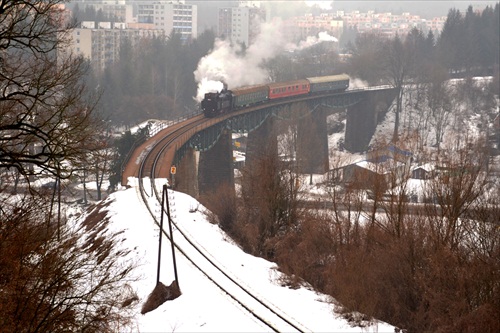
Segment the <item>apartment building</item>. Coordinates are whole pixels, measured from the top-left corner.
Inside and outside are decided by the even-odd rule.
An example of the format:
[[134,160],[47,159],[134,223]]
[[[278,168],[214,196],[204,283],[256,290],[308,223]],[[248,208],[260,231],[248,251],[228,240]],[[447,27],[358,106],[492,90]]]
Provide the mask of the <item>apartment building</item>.
[[289,26],[295,27],[295,31],[300,37],[300,39],[304,39],[308,36],[314,36],[321,32],[325,31],[339,40],[343,32],[344,23],[341,17],[337,17],[332,14],[325,13],[315,16],[311,14],[307,14],[303,16],[291,18],[287,23],[288,27]]
[[153,24],[154,29],[164,30],[167,35],[173,31],[176,33],[180,34],[182,40],[187,41],[197,37],[197,6],[195,5],[186,4],[182,1],[173,2],[171,1],[135,1],[134,5],[136,9],[136,13],[137,23],[146,23]]
[[234,43],[239,43],[244,44],[247,46],[251,44],[260,32],[260,26],[262,22],[265,22],[266,18],[266,10],[255,6],[250,7],[248,6],[241,6],[239,7],[229,7],[219,8],[218,19],[218,36],[229,39]]
[[446,16],[442,17],[437,17],[430,20],[424,19],[417,15],[412,15],[406,12],[399,15],[395,15],[389,12],[383,13],[376,13],[373,11],[362,13],[358,11],[352,11],[354,12],[347,13],[341,12],[340,14],[344,22],[344,27],[356,27],[359,32],[377,31],[387,36],[404,35],[408,33],[415,27],[425,31],[441,31],[446,20]]
[[127,23],[131,28],[134,23],[144,27],[144,24],[151,24],[153,29],[159,29],[164,30],[167,35],[173,31],[180,34],[183,41],[187,41],[197,37],[197,5],[186,4],[183,0],[175,1],[157,0],[76,0],[71,2],[73,6],[78,4],[80,10],[84,11],[87,6],[92,6],[96,11],[100,11],[108,17],[116,18],[115,22],[120,22]]
[[77,2],[81,11],[87,6],[93,6],[95,10],[100,10],[111,17],[118,18],[117,22],[98,22],[90,21],[82,22],[80,27],[72,32],[73,43],[70,48],[72,52],[80,54],[89,59],[95,69],[101,70],[118,59],[121,44],[126,39],[135,45],[143,38],[149,38],[169,35],[173,31],[181,35],[181,40],[187,41],[197,37],[197,6],[184,4],[184,1],[161,1],[138,0],[132,1],[118,0],[114,1],[100,0],[94,1],[81,0]]
[[73,52],[80,54],[89,59],[93,67],[97,70],[103,70],[112,63],[119,59],[120,45],[127,39],[132,45],[136,45],[141,39],[146,38],[165,36],[165,31],[160,29],[129,29],[125,23],[101,22],[97,24],[94,22],[82,22],[82,27],[74,30],[72,33],[73,42],[71,48]]

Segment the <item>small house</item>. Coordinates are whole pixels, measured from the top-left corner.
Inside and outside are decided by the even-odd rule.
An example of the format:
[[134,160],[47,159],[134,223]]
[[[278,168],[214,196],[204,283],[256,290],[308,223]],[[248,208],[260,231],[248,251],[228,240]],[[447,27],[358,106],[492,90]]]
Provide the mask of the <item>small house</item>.
[[434,178],[435,173],[435,169],[434,165],[427,163],[428,164],[421,165],[414,168],[411,173],[411,178],[414,179],[419,179],[424,180]]

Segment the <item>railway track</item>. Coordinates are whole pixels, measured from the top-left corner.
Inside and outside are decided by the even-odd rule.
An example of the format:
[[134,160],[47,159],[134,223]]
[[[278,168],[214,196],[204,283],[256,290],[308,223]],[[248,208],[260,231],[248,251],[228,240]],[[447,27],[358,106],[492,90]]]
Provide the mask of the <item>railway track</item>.
[[[173,221],[171,222],[182,237],[177,236],[174,245],[177,251],[197,269],[229,297],[252,315],[268,329],[275,332],[311,332],[303,324],[283,313],[274,305],[257,294],[228,273],[198,245]],[[141,161],[138,174],[140,195],[155,222],[159,227],[159,220],[150,201],[161,202],[161,195],[155,185],[156,175],[161,174],[159,168],[171,165],[167,163],[172,161],[175,150],[189,138],[190,134],[204,127],[204,123],[211,121],[201,116],[197,116],[178,124],[170,130],[165,132],[162,138],[158,140],[148,148]],[[144,188],[144,180],[146,176],[150,178],[151,189]],[[163,233],[171,242],[171,236],[163,229]]]

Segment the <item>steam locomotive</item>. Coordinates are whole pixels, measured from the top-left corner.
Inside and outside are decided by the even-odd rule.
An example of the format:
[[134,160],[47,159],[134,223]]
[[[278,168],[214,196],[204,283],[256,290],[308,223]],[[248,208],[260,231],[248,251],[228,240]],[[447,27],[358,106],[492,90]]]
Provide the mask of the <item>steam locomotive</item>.
[[333,92],[346,90],[349,86],[349,77],[345,74],[338,75],[315,77],[298,80],[275,83],[263,84],[237,88],[230,90],[224,89],[220,92],[216,93],[206,93],[201,103],[201,107],[206,117],[215,117],[219,115],[225,114],[241,108],[272,100],[301,95]]

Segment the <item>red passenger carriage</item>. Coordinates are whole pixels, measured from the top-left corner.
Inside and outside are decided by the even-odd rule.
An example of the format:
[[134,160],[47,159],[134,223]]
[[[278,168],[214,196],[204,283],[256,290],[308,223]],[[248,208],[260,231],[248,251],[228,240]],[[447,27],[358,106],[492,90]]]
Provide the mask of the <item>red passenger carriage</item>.
[[269,99],[274,99],[281,98],[298,95],[308,94],[310,89],[310,84],[308,80],[303,79],[303,80],[288,81],[286,82],[272,83],[268,84],[269,88]]

